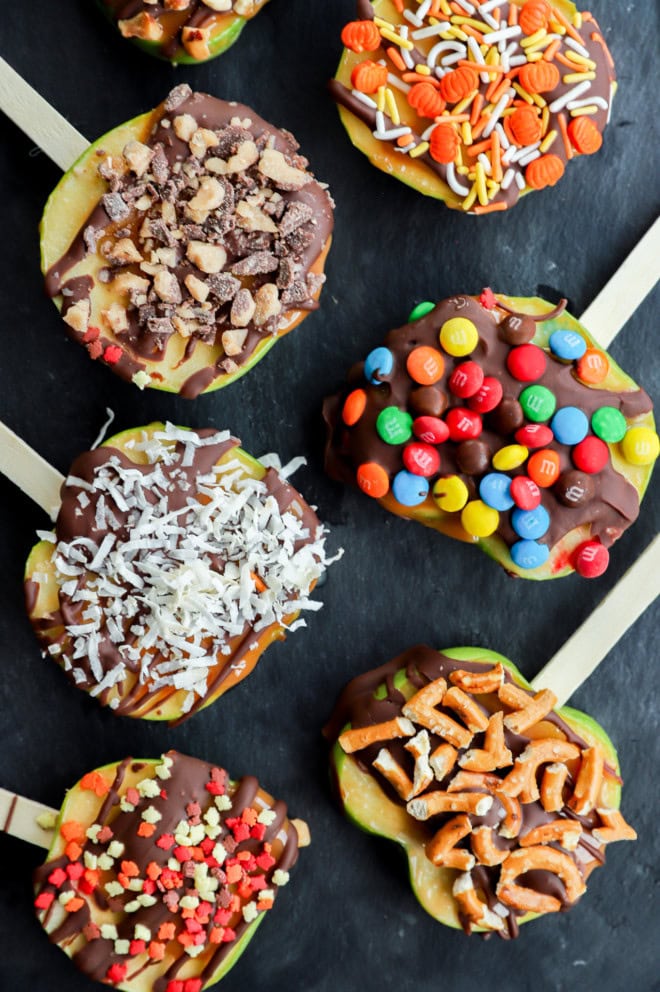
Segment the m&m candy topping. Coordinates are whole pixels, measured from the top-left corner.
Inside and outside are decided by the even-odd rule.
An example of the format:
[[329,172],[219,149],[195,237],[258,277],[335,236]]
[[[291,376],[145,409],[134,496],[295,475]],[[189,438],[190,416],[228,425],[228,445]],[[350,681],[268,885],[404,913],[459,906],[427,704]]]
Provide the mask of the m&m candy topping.
[[[340,397],[337,412],[325,410],[331,432],[327,463],[330,473],[344,479],[354,478],[361,489],[394,511],[405,514],[476,542],[496,539],[492,553],[499,558],[509,548],[505,566],[522,574],[548,567],[539,577],[553,574],[553,550],[578,529],[587,537],[581,552],[575,552],[575,536],[556,551],[557,569],[565,571],[567,560],[578,574],[592,578],[607,567],[608,545],[636,518],[639,496],[634,480],[657,457],[660,443],[652,425],[650,400],[642,390],[614,388],[626,381],[575,320],[562,312],[562,304],[549,314],[512,312],[506,299],[490,293],[479,298],[456,296],[437,304],[421,303],[412,311],[409,324],[392,332],[351,374],[351,385]],[[424,503],[424,515],[409,512]],[[630,465],[629,477],[621,466]]]

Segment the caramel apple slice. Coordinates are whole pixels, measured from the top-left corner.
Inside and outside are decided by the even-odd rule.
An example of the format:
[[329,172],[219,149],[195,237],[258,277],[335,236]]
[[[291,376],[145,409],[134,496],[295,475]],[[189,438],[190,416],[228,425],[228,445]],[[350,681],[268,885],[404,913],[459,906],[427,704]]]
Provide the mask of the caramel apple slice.
[[32,550],[24,572],[27,612],[45,655],[57,663],[71,682],[120,715],[178,722],[211,703],[249,675],[267,646],[304,624],[299,612],[321,608],[309,594],[329,563],[325,550],[325,530],[312,510],[281,473],[249,456],[228,432],[194,431],[157,423],[121,433],[76,459],[63,485],[54,532],[38,532],[41,540]]
[[132,41],[148,53],[176,64],[196,64],[207,61],[220,55],[233,45],[246,25],[265,5],[268,0],[162,0],[156,3],[139,0],[126,4],[126,0],[96,0],[97,4],[124,37]]
[[[480,547],[511,574],[540,581],[577,572],[594,578],[606,570],[611,546],[637,518],[659,448],[649,396],[628,377],[579,320],[541,299],[503,296],[486,290],[478,297],[462,295],[416,307],[407,324],[389,333],[384,341],[349,371],[346,385],[323,404],[327,428],[326,469],[333,478],[355,485],[391,512]],[[655,274],[641,289],[640,300],[655,281]]]
[[298,858],[298,849],[310,843],[309,831],[304,821],[288,819],[286,806],[263,790],[254,776],[232,781],[223,768],[170,750],[159,759],[126,759],[89,772],[69,791],[59,812],[0,789],[3,830],[48,849],[46,863],[35,872],[35,909],[47,934],[88,978],[127,992],[199,992],[220,980],[238,960],[276,899]]
[[486,3],[450,4],[441,0],[357,0],[357,19],[345,25],[341,37],[345,49],[330,89],[351,142],[378,168],[426,195],[440,199],[451,208],[477,215],[507,210],[529,192],[555,186],[571,160],[600,150],[616,87],[614,63],[593,15],[579,12],[570,0],[512,0],[495,5]]

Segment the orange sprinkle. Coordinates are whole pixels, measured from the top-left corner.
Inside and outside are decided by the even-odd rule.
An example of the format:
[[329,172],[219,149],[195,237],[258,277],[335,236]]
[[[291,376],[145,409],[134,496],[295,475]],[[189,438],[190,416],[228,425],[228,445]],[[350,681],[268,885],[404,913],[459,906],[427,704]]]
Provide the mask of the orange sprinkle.
[[474,126],[479,118],[484,102],[484,98],[482,94],[478,93],[473,102],[470,118],[470,122],[471,126]]
[[460,123],[464,122],[469,121],[471,115],[467,114],[443,114],[438,120],[438,122],[443,124],[448,123]]
[[399,71],[404,72],[406,67],[405,63],[398,49],[394,46],[391,46],[386,49],[386,53],[392,62]]
[[520,83],[528,93],[541,93],[553,90],[560,83],[560,72],[555,64],[541,60],[537,62],[528,63],[520,68],[519,77]]
[[501,146],[499,134],[495,129],[492,134],[492,150],[491,154],[492,172],[492,177],[495,182],[500,183],[503,178],[503,173],[501,159]]
[[492,136],[480,143],[474,144],[467,149],[467,155],[471,157],[475,157],[491,148],[492,144]]
[[542,126],[538,114],[538,108],[525,104],[525,106],[519,108],[510,116],[509,121],[510,128],[516,143],[521,146],[531,145],[540,139],[542,131]]
[[510,80],[507,76],[500,82],[498,87],[493,95],[493,103],[497,104],[501,98],[510,86]]
[[614,61],[612,57],[608,47],[602,36],[597,32],[593,32],[591,35],[591,39],[601,45],[602,47],[610,68],[614,69]]
[[602,146],[602,135],[592,120],[585,116],[581,116],[573,119],[568,126],[568,135],[572,144],[580,154],[586,154],[588,155],[596,153]]
[[402,78],[405,82],[409,82],[415,84],[419,84],[422,79],[426,84],[438,89],[440,88],[440,81],[433,77],[421,77],[419,73],[413,72],[408,72],[403,74]]
[[490,118],[489,115],[482,115],[476,125],[472,129],[472,135],[473,139],[479,138],[488,123]]
[[69,820],[61,824],[60,829],[60,833],[64,840],[68,842],[72,841],[83,842],[86,836],[85,827],[77,821],[73,820]]
[[65,848],[65,853],[68,859],[73,862],[78,861],[82,854],[82,847],[74,841],[70,841]]
[[572,62],[561,53],[556,55],[556,60],[560,63],[574,72],[580,72],[589,71],[587,66],[580,65]]
[[167,941],[174,939],[176,931],[175,923],[167,922],[160,925],[158,932],[158,940]]
[[142,821],[139,826],[137,832],[138,836],[145,838],[148,838],[152,836],[156,829],[155,825],[149,823],[145,821]]
[[567,17],[557,8],[553,7],[551,11],[551,15],[556,20],[563,26],[564,26],[568,34],[576,41],[581,44],[583,43],[583,39],[573,26]]
[[476,214],[488,214],[488,213],[504,211],[508,209],[506,202],[502,201],[498,201],[482,206],[478,205],[472,208],[472,212]]
[[411,138],[412,137],[408,134],[404,135],[400,135],[396,140],[397,146],[402,148],[410,144]]
[[440,4],[440,0],[433,0],[430,8],[428,14],[429,17],[437,17],[441,12]]
[[559,113],[557,119],[563,142],[566,155],[568,160],[572,159],[574,153],[568,134],[566,117],[564,113]]
[[368,94],[376,93],[380,87],[386,85],[388,74],[387,68],[376,63],[370,60],[366,60],[356,65],[351,74],[351,82],[353,87],[359,91]]
[[424,117],[433,118],[439,116],[445,108],[446,104],[440,93],[433,85],[426,82],[419,82],[412,86],[407,95],[408,102],[412,108],[416,110],[419,116]]
[[524,4],[521,10],[518,22],[524,34],[530,36],[543,29],[547,28],[549,17],[549,11],[548,4],[543,0],[528,0]]
[[494,94],[498,87],[500,81],[496,76],[489,84],[485,96],[487,102],[491,103],[495,102],[494,98]]
[[92,771],[83,776],[80,782],[81,789],[92,791],[100,798],[106,796],[110,788],[104,777],[97,771]]
[[392,0],[393,3],[399,13],[403,13],[404,5],[404,4],[403,0]]
[[563,162],[558,156],[550,154],[546,154],[531,162],[527,167],[525,174],[526,183],[532,188],[538,190],[555,185],[563,175],[565,168]]
[[356,53],[376,51],[381,45],[381,37],[378,28],[372,20],[359,20],[347,23],[341,33],[341,41],[345,47]]
[[443,76],[440,82],[440,92],[447,103],[458,103],[474,90],[478,88],[479,82],[479,78],[476,71],[472,68],[462,66],[458,68],[450,71]]
[[484,38],[483,34],[476,29],[469,25],[461,24],[461,29],[464,33],[469,35],[473,37],[477,41],[479,45],[485,44]]
[[258,593],[264,592],[267,588],[267,586],[256,572],[250,572],[251,576],[255,585],[255,587]]
[[502,118],[503,125],[505,133],[508,139],[511,144],[515,144],[515,139],[513,136],[510,125],[510,117],[514,115],[512,115]]
[[561,39],[555,39],[546,49],[543,55],[543,60],[550,62],[554,59],[561,45]]
[[138,867],[135,862],[127,860],[121,862],[121,870],[124,874],[130,878],[132,877],[136,877],[139,875],[139,871]]
[[164,943],[153,941],[151,941],[148,950],[148,955],[150,959],[159,961],[164,959],[166,948]]
[[509,8],[508,23],[509,26],[513,26],[517,25],[518,21],[518,9],[517,4],[511,3]]
[[481,65],[469,60],[462,59],[457,62],[458,66],[465,67],[482,72],[501,74],[505,73],[504,68],[500,65]]
[[459,136],[455,129],[449,124],[440,124],[431,132],[429,153],[434,160],[441,163],[447,164],[454,161],[460,142]]
[[65,904],[65,908],[66,912],[71,913],[77,912],[79,910],[85,905],[85,900],[80,897],[74,897]]

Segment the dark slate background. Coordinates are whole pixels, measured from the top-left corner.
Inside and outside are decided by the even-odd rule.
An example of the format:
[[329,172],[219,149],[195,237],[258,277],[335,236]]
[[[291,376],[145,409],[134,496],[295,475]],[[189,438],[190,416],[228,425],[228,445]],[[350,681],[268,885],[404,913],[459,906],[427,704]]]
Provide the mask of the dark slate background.
[[[472,992],[494,982],[512,992],[658,990],[657,961],[659,832],[657,828],[659,614],[650,610],[622,640],[572,701],[603,722],[619,748],[625,780],[622,808],[641,836],[635,845],[615,845],[571,914],[532,923],[516,943],[470,939],[442,927],[419,908],[408,886],[404,858],[394,846],[362,834],[343,820],[331,797],[320,729],[345,681],[420,640],[440,647],[472,643],[505,652],[532,678],[641,553],[658,528],[658,500],[649,494],[637,524],[616,546],[608,574],[593,582],[571,577],[541,584],[512,580],[475,550],[386,514],[361,495],[330,482],[322,472],[321,398],[339,384],[348,365],[365,354],[421,300],[491,287],[508,294],[565,293],[575,314],[583,311],[649,226],[657,212],[657,122],[653,65],[660,15],[650,0],[592,4],[618,63],[621,87],[603,151],[592,160],[573,162],[558,189],[528,196],[509,214],[476,219],[458,215],[376,171],[349,144],[324,87],[338,60],[340,28],[354,13],[353,0],[274,0],[247,29],[232,51],[203,67],[174,69],[149,58],[115,36],[89,0],[35,0],[1,5],[0,53],[90,139],[156,104],[179,82],[247,103],[268,119],[295,132],[319,177],[328,182],[337,202],[335,235],[321,308],[237,385],[191,403],[126,385],[69,341],[40,283],[37,227],[45,199],[58,180],[58,169],[0,114],[1,335],[0,416],[61,471],[94,440],[110,406],[119,430],[163,417],[185,425],[228,427],[257,455],[275,449],[285,459],[303,452],[310,462],[295,481],[333,529],[329,544],[347,549],[322,590],[325,608],[287,642],[271,648],[253,675],[224,699],[177,729],[115,717],[69,685],[54,665],[41,659],[23,610],[21,582],[24,560],[46,516],[8,482],[0,478],[2,571],[0,598],[2,785],[54,806],[85,771],[125,756],[156,756],[169,746],[226,765],[235,777],[250,771],[312,826],[313,843],[248,951],[223,984],[223,992],[270,989],[303,992],[430,992],[443,987]],[[86,992],[94,987],[46,940],[32,914],[30,878],[41,852],[4,836],[0,840],[0,991]],[[627,371],[658,394],[657,296],[646,301],[610,349]]]

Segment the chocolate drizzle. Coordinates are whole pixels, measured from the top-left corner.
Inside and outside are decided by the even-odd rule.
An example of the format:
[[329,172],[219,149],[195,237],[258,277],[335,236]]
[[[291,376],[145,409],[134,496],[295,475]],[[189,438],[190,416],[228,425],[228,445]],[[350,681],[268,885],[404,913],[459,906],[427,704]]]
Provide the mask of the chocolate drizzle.
[[[106,852],[109,838],[121,853],[111,870],[105,869],[95,887],[84,896],[82,907],[66,915],[62,922],[53,921],[54,903],[40,916],[52,942],[68,950],[75,965],[90,978],[104,982],[112,965],[127,967],[126,979],[139,972],[149,971],[152,992],[163,992],[183,969],[190,978],[191,961],[176,937],[186,932],[186,918],[179,915],[178,902],[186,895],[208,907],[204,929],[205,949],[196,962],[196,974],[205,986],[252,928],[256,913],[249,919],[241,913],[252,897],[241,897],[236,908],[229,906],[236,897],[236,884],[227,882],[226,872],[210,854],[217,842],[221,843],[232,863],[267,853],[264,867],[252,862],[250,878],[262,874],[264,884],[253,890],[255,900],[266,887],[276,894],[280,872],[288,872],[298,858],[298,836],[283,802],[274,802],[252,775],[231,783],[225,771],[203,761],[171,751],[163,756],[163,777],[156,777],[156,762],[135,762],[129,757],[116,766],[114,779],[92,823],[108,834],[84,841],[79,861],[87,855],[96,860]],[[174,846],[174,835],[179,833],[181,823],[210,824],[217,811],[214,795],[225,797],[217,829],[204,834],[208,872],[219,882],[212,897],[206,889],[200,896],[195,873],[187,868],[201,862],[184,861],[163,885],[172,857],[186,858],[185,845]],[[135,912],[125,909],[140,890],[107,897],[104,886],[121,875],[126,864],[138,879],[156,879],[152,898]],[[66,854],[46,862],[33,875],[38,895],[82,892],[71,878],[57,885],[55,872],[71,864]],[[149,940],[141,953],[118,953],[114,940],[133,942],[136,924],[147,930],[153,941],[163,941],[168,951],[163,960],[147,958]],[[251,822],[268,810],[268,823],[260,829],[259,838],[251,835],[238,841],[234,838],[234,825],[248,809]],[[115,914],[116,938],[103,938],[95,922],[99,912]],[[158,815],[157,828],[149,840],[138,832],[146,821],[142,815],[148,807]],[[129,772],[132,781],[158,785],[153,795],[146,796],[124,782]],[[209,940],[212,930],[221,918],[228,937],[218,944]],[[164,924],[171,924],[171,938],[157,937]]]
[[[345,727],[359,728],[381,723],[400,717],[407,698],[394,684],[395,675],[403,675],[416,691],[439,678],[448,681],[453,671],[480,672],[491,669],[494,662],[458,660],[419,644],[389,662],[352,680],[342,691],[323,735],[333,743]],[[522,820],[521,835],[558,817],[579,820],[583,830],[577,848],[573,851],[562,850],[572,858],[585,879],[592,869],[605,862],[603,846],[593,837],[592,830],[602,825],[595,809],[580,817],[566,804],[559,813],[547,813],[539,801],[521,804]],[[545,870],[534,870],[520,876],[520,884],[559,900],[563,911],[574,905],[568,902],[563,884],[557,876]],[[381,741],[349,755],[362,771],[372,776],[391,801],[404,806],[398,794],[372,765],[383,745]],[[499,869],[477,864],[471,872],[475,888],[481,891],[491,910],[498,902],[495,891]],[[543,718],[543,723],[552,725],[562,738],[583,750],[590,745],[553,710]],[[388,739],[385,745],[395,761],[412,776],[412,759],[405,746],[406,739]],[[472,828],[480,825],[497,826],[505,812],[495,795],[494,804],[485,816],[469,815]],[[523,752],[531,738],[513,733],[505,728],[505,742],[515,759]],[[425,830],[428,842],[451,814],[433,816],[426,822],[415,821],[415,827]],[[517,917],[525,914],[510,907],[506,931],[498,931],[499,937],[517,937]],[[498,848],[512,850],[518,847],[518,839],[508,839],[493,831],[493,841]],[[491,700],[484,709],[487,713],[503,707],[494,697],[476,697]],[[445,789],[455,771],[455,767],[442,782],[435,781],[430,789]],[[616,769],[605,763],[605,776],[620,783]],[[443,738],[429,732],[432,750],[444,742]],[[477,733],[469,747],[482,748],[483,735]],[[456,718],[452,710],[439,706],[437,711]],[[505,668],[505,682],[514,683],[511,673]],[[573,782],[569,775],[565,797],[569,796]],[[503,779],[510,769],[505,768],[496,773]],[[359,809],[351,809],[351,815],[359,820]],[[462,920],[467,932],[471,930],[469,921]]]
[[[419,346],[438,348],[438,332],[445,321],[455,317],[467,318],[478,330],[479,342],[470,359],[478,363],[486,376],[495,377],[503,386],[503,399],[495,410],[483,416],[483,429],[477,443],[487,449],[489,459],[499,448],[514,442],[514,433],[525,420],[517,398],[528,384],[511,376],[506,361],[511,348],[502,338],[499,327],[507,315],[502,308],[486,309],[474,297],[458,296],[439,302],[428,315],[389,332],[383,344],[394,354],[393,370],[375,385],[366,381],[361,363],[350,369],[347,386],[324,402],[323,412],[327,426],[326,471],[336,480],[354,484],[358,465],[374,461],[385,468],[391,479],[402,467],[402,444],[387,444],[375,430],[379,413],[390,405],[410,412],[413,417],[430,411],[417,408],[419,388],[407,372],[406,363],[410,351]],[[550,527],[540,542],[553,548],[573,530],[589,524],[592,536],[609,547],[638,516],[640,502],[636,488],[609,462],[601,472],[590,477],[594,487],[590,498],[568,505],[561,500],[561,486],[542,489],[542,502],[550,517]],[[649,396],[640,389],[619,392],[589,387],[578,379],[573,366],[546,352],[546,370],[536,384],[545,386],[556,396],[557,408],[576,405],[589,417],[603,405],[619,409],[629,422],[653,410]],[[468,486],[470,499],[477,498],[479,482],[487,468],[482,457],[467,461],[461,444],[448,440],[438,447],[441,455],[440,476],[458,474]],[[444,414],[447,401],[450,407],[465,406],[467,402],[451,394],[446,384],[455,366],[465,359],[444,355],[445,367],[443,376],[433,387],[421,387],[438,396],[438,410]],[[347,394],[358,386],[367,394],[366,409],[357,423],[347,428],[340,413]],[[546,446],[559,454],[561,474],[573,469],[570,447],[553,440]],[[506,512],[500,513],[497,533],[509,546],[518,540]],[[513,476],[527,473],[524,465],[508,473]],[[396,511],[396,502],[388,495],[388,508]],[[433,509],[434,505],[430,496],[423,506]],[[569,321],[564,326],[575,328]]]

